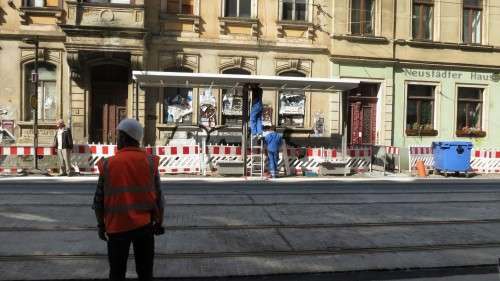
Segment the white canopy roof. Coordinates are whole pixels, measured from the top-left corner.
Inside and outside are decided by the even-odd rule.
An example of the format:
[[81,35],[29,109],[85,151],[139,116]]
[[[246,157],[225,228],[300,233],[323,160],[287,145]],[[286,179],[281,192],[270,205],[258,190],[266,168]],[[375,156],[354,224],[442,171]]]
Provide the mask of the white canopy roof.
[[223,74],[199,73],[168,72],[148,71],[133,71],[133,78],[140,86],[151,87],[169,87],[210,88],[238,88],[248,83],[253,83],[258,84],[261,88],[271,90],[302,90],[310,92],[330,92],[350,90],[357,87],[360,81],[351,79],[336,79],[316,78],[300,77],[278,76],[245,75]]

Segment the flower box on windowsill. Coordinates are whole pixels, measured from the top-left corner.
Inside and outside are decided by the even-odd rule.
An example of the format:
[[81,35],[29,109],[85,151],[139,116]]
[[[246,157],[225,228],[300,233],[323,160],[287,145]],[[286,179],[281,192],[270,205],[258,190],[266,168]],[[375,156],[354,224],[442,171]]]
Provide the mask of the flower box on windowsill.
[[409,136],[436,136],[438,135],[438,131],[433,129],[406,129],[406,135]]
[[461,137],[478,138],[482,138],[486,137],[486,131],[472,130],[462,129],[464,130],[457,130],[456,133],[457,137]]

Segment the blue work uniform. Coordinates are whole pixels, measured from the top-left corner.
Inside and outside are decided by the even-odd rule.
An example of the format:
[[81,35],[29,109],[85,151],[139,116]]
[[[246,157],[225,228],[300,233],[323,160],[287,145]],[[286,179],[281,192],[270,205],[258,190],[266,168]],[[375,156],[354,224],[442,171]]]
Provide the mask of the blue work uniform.
[[253,99],[250,114],[250,124],[251,134],[253,135],[257,135],[262,134],[263,130],[262,118],[263,116],[263,110],[262,95],[260,94],[256,94]]
[[266,133],[264,139],[266,144],[268,156],[268,160],[269,170],[271,177],[276,177],[278,171],[279,151],[281,146],[282,140],[282,136],[278,133],[273,131],[267,134]]

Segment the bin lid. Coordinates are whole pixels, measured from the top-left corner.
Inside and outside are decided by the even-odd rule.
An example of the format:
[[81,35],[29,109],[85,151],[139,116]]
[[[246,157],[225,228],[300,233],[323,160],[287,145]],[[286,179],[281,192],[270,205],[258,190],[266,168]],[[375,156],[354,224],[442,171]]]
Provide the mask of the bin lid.
[[438,142],[433,142],[432,145],[433,147],[438,146],[447,146],[445,147],[454,146],[466,146],[471,147],[474,145],[470,142],[462,141],[436,141]]

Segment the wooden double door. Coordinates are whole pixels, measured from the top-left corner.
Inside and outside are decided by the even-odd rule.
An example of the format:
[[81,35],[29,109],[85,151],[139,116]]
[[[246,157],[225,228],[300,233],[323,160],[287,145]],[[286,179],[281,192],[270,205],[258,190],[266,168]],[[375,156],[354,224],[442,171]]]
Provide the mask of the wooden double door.
[[92,82],[91,118],[90,141],[98,143],[102,143],[115,144],[117,139],[117,132],[116,128],[121,120],[127,118],[128,83],[127,76],[123,76],[122,70],[115,67],[105,67],[95,72],[102,73],[102,71],[110,71],[100,77],[95,77]]
[[376,138],[377,95],[379,87],[379,84],[360,84],[360,87],[349,92],[348,101],[348,117],[349,143],[352,145],[361,145],[376,144]]

